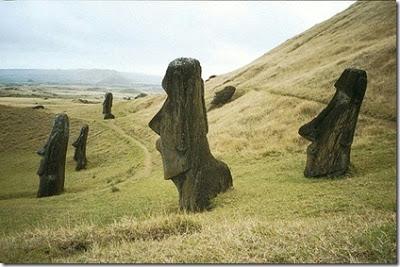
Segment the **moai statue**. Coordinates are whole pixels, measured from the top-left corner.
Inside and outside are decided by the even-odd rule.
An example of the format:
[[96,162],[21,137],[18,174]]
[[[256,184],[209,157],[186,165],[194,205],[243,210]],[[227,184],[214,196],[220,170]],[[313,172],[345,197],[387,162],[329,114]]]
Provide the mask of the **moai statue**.
[[229,102],[234,94],[236,90],[237,89],[233,86],[226,86],[221,90],[215,93],[215,95],[210,105],[209,111],[215,108],[220,107]]
[[204,85],[201,75],[201,67],[198,60],[190,58],[179,58],[170,63],[162,82],[162,86],[167,94],[167,98],[159,112],[155,115],[149,123],[149,127],[160,136],[156,143],[156,147],[162,156],[164,171],[164,178],[172,180],[177,188],[179,195],[179,202],[180,208],[186,211],[200,211],[208,208],[210,199],[215,197],[218,193],[223,192],[232,186],[232,179],[230,171],[226,164],[214,158],[210,151],[207,138],[208,128],[204,98]]
[[82,169],[85,169],[87,161],[86,156],[86,146],[89,128],[88,124],[84,124],[81,129],[80,134],[77,140],[71,145],[75,147],[75,149],[74,160],[77,162],[76,169],[78,171]]
[[46,144],[39,150],[36,152],[42,157],[39,168],[37,172],[40,178],[39,191],[38,189],[37,197],[43,197],[55,195],[62,193],[64,189],[66,153],[69,135],[69,120],[67,114],[58,114],[55,119],[51,133]]
[[307,149],[307,161],[304,173],[305,177],[339,176],[345,174],[349,168],[350,160],[350,152],[359,112],[367,86],[367,75],[365,71],[357,69],[346,69],[334,85],[337,89],[334,96],[328,105],[318,116],[308,123],[302,126],[299,130],[299,134],[303,137],[312,142]]
[[112,93],[109,92],[105,94],[105,99],[103,103],[103,109],[104,119],[114,119],[115,117],[111,112],[113,97]]

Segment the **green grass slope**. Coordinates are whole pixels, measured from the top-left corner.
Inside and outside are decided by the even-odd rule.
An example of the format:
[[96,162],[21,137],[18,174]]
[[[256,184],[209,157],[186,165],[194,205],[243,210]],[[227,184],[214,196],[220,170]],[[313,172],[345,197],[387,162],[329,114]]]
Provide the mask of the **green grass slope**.
[[[155,149],[156,136],[146,125],[162,105],[166,95],[150,96],[130,101],[115,101],[113,108],[116,120],[102,121],[101,104],[82,104],[66,99],[0,98],[0,229],[0,261],[10,263],[102,262],[207,263],[396,263],[396,125],[395,100],[391,98],[396,95],[395,49],[395,4],[383,2],[360,2],[334,17],[272,50],[259,59],[238,71],[217,77],[206,84],[206,99],[209,104],[215,90],[229,84],[238,86],[238,97],[223,107],[208,112],[210,146],[214,155],[228,164],[233,175],[234,189],[215,198],[211,211],[197,214],[183,214],[178,209],[178,194],[171,181],[164,181],[160,155]],[[355,63],[351,60],[335,65],[333,59],[340,60],[360,59],[368,73],[369,83],[353,144],[350,174],[334,179],[306,179],[303,174],[308,143],[297,135],[298,128],[319,113],[334,92],[333,83],[344,68]],[[73,150],[70,145],[67,157],[65,193],[58,196],[35,199],[38,182],[36,171],[40,158],[34,153],[46,140],[55,113],[66,111],[71,119],[70,144],[78,137],[80,124],[89,123],[88,154],[88,169],[78,172],[74,171]],[[323,57],[337,48],[347,46],[346,50],[331,57]],[[35,103],[43,104],[47,109],[33,111],[30,107]],[[372,52],[375,46],[392,48]],[[357,40],[362,34],[364,49]],[[371,56],[356,57],[362,51]],[[273,72],[280,65],[286,71]],[[296,43],[302,44],[289,53]],[[387,60],[378,60],[379,55]]]

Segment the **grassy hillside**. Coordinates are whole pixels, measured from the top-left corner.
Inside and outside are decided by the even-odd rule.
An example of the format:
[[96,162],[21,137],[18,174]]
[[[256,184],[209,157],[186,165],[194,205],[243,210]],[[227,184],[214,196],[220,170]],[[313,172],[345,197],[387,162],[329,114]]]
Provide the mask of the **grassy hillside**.
[[[206,85],[206,102],[210,102],[215,91],[226,85],[238,86],[238,94],[233,101],[208,113],[210,146],[214,155],[228,164],[233,175],[234,189],[215,198],[212,211],[196,214],[184,214],[178,211],[178,194],[172,182],[163,180],[161,158],[155,147],[156,135],[146,126],[162,104],[166,95],[156,95],[129,101],[115,101],[113,108],[116,120],[102,121],[101,104],[84,104],[65,99],[19,98],[0,98],[0,236],[0,262],[152,262],[253,263],[276,262],[285,263],[396,262],[396,101],[396,7],[394,2],[360,2],[329,20],[288,41],[241,69],[212,79]],[[308,179],[303,177],[308,142],[297,135],[298,128],[318,114],[334,93],[333,83],[348,65],[367,69],[369,82],[352,149],[350,174],[334,179]],[[39,183],[36,173],[40,158],[34,153],[46,141],[55,113],[66,111],[71,120],[71,128],[66,170],[66,192],[62,195],[40,199],[34,198]],[[90,124],[88,143],[88,169],[80,172],[74,171],[71,144],[79,134],[79,126],[85,122]],[[33,110],[29,108],[35,103],[44,104],[45,110]]]
[[207,83],[208,91],[214,91],[226,85],[234,85],[239,89],[239,93],[243,94],[252,90],[267,92],[271,94],[285,95],[309,99],[319,102],[328,103],[333,93],[333,85],[344,69],[348,67],[360,68],[366,70],[368,75],[368,88],[363,106],[363,112],[372,116],[394,120],[396,119],[396,66],[396,3],[392,1],[360,1],[328,20],[315,26],[301,34],[285,42],[248,65],[230,73],[216,77]]

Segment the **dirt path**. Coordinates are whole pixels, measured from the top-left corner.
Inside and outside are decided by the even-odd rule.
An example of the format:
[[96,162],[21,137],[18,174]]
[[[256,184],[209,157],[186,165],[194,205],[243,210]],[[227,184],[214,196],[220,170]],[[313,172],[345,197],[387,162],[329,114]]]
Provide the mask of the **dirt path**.
[[114,121],[110,120],[106,121],[101,121],[100,124],[110,129],[129,142],[141,148],[144,154],[143,167],[142,171],[141,169],[140,171],[140,175],[145,177],[150,175],[152,171],[152,162],[151,155],[146,146],[136,139],[129,135],[114,123]]
[[[72,117],[84,121],[88,123],[95,123],[101,126],[103,129],[112,131],[122,138],[129,142],[131,144],[138,147],[143,151],[144,157],[143,162],[141,162],[142,167],[137,170],[136,175],[139,177],[147,177],[151,175],[152,169],[152,159],[151,154],[145,145],[138,140],[133,137],[129,135],[121,128],[115,124],[115,120],[103,120],[96,117],[82,117],[75,114],[70,117]],[[94,120],[91,122],[87,121],[89,120]]]

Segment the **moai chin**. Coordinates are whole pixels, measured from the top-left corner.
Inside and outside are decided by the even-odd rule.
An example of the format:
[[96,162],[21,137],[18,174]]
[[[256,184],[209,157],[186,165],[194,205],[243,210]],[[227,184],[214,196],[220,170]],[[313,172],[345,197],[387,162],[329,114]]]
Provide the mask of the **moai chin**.
[[339,176],[345,174],[348,170],[350,162],[350,153],[359,112],[365,93],[367,85],[367,75],[364,70],[354,69],[345,69],[340,78],[335,82],[336,92],[332,99],[327,106],[318,116],[308,123],[302,126],[299,130],[299,134],[303,137],[312,142],[307,149],[307,161],[304,173],[305,177]]
[[103,104],[103,109],[104,119],[114,119],[115,117],[111,112],[112,104],[113,100],[113,96],[112,93],[109,92],[105,94],[105,98]]
[[156,143],[156,148],[161,154],[164,171],[164,178],[172,180],[177,188],[179,195],[179,204],[181,209],[187,211],[200,211],[208,208],[210,199],[214,198],[217,194],[225,191],[232,186],[232,179],[230,171],[226,164],[214,158],[210,151],[207,138],[208,128],[204,98],[204,83],[201,77],[201,67],[198,60],[190,58],[178,58],[170,63],[162,82],[162,86],[167,94],[167,98],[159,112],[155,115],[149,123],[149,127],[160,136]]
[[78,171],[86,168],[87,159],[86,158],[86,148],[89,126],[86,124],[84,124],[81,129],[80,134],[76,141],[71,145],[75,147],[74,160],[77,162],[76,169]]
[[37,197],[43,197],[55,195],[62,193],[64,189],[66,155],[69,135],[69,120],[67,114],[58,114],[54,121],[53,127],[47,142],[44,147],[36,152],[42,157],[39,168],[37,172],[40,178],[39,191],[38,189]]

